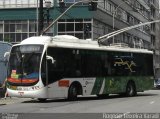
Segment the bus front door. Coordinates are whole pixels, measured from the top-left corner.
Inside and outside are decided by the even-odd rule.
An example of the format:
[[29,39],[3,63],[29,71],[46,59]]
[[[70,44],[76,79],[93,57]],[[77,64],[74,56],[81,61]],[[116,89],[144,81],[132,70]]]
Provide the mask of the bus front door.
[[47,61],[46,70],[47,74],[48,74],[46,78],[47,84],[48,98],[59,98],[64,97],[64,94],[62,92],[62,88],[59,87],[58,80],[62,78],[60,73],[57,69],[56,66],[56,61],[52,56],[48,56],[50,57],[47,57]]

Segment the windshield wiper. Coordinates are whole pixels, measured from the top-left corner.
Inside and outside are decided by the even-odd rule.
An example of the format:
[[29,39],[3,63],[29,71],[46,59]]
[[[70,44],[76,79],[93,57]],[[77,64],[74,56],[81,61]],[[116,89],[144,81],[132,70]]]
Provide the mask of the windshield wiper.
[[33,52],[26,58],[27,59],[23,61],[26,62],[33,56],[34,53],[35,55],[35,52]]
[[19,63],[20,62],[22,61],[22,57],[21,53],[16,52],[16,57]]
[[21,82],[22,84],[23,74],[23,57],[21,52],[16,52],[16,57],[18,61],[20,64],[20,76]]

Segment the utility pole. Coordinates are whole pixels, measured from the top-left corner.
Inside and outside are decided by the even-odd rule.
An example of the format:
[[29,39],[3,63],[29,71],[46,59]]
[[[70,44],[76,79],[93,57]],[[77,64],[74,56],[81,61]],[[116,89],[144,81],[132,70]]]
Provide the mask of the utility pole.
[[42,35],[41,34],[43,30],[44,25],[43,24],[44,20],[43,13],[43,0],[40,0],[39,5],[39,20],[38,27],[39,25],[38,30],[38,35]]

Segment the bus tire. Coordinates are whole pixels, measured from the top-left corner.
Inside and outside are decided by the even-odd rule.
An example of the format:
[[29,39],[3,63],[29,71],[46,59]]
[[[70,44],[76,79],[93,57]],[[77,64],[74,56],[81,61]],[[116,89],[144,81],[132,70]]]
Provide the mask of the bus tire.
[[126,96],[131,97],[136,95],[137,93],[136,91],[136,87],[134,83],[135,82],[131,82],[131,81],[127,83],[126,90]]
[[78,90],[76,86],[77,85],[72,84],[69,89],[68,94],[68,100],[73,101],[77,100]]
[[45,102],[46,100],[46,98],[38,98],[38,101],[41,102]]

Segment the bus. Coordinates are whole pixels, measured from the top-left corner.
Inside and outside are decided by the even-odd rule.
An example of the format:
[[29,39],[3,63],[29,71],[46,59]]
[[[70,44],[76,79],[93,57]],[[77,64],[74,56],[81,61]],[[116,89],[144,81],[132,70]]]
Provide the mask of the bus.
[[46,99],[50,99],[65,98],[71,100],[76,100],[78,97],[96,95],[100,97],[103,96],[107,96],[110,94],[122,94],[128,96],[135,96],[138,92],[142,92],[146,90],[150,90],[153,86],[154,81],[153,76],[153,52],[146,49],[131,48],[126,46],[122,47],[114,45],[110,46],[103,46],[98,44],[97,41],[85,40],[79,39],[73,36],[65,35],[59,35],[54,37],[46,36],[36,36],[28,38],[24,40],[19,44],[14,45],[11,50],[8,66],[7,85],[7,89],[9,96],[17,97],[30,98],[35,98],[41,101],[45,101]]

